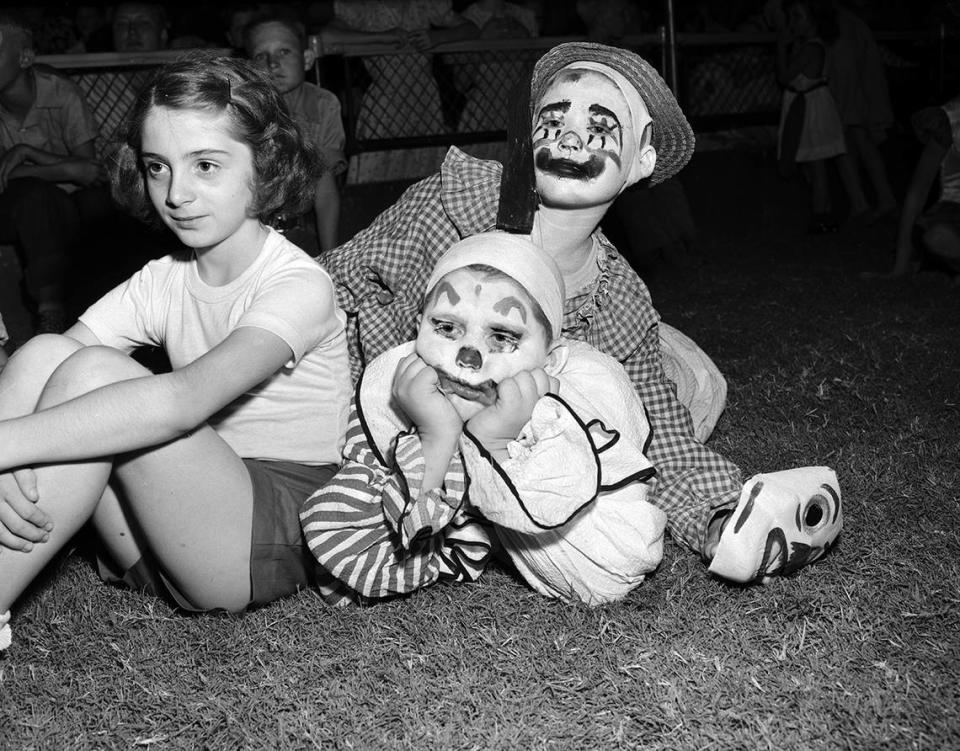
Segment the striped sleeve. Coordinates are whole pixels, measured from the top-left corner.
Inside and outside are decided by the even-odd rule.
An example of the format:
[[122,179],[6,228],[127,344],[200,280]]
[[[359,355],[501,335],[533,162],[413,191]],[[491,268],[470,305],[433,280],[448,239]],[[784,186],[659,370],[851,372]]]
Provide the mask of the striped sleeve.
[[490,554],[490,539],[486,525],[463,508],[466,483],[460,459],[452,463],[444,489],[420,490],[424,461],[417,436],[404,434],[398,442],[397,460],[392,468],[383,465],[363,429],[354,404],[351,410],[342,468],[330,483],[312,495],[301,510],[301,521],[308,547],[325,570],[362,598],[376,599],[409,593],[444,578],[472,581],[482,573]]

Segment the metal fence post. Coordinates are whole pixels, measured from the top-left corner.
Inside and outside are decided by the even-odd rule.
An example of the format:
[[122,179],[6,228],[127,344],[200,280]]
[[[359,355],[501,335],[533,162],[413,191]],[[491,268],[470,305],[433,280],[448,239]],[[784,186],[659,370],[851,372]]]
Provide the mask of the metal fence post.
[[945,73],[946,37],[946,27],[945,22],[941,21],[939,25],[938,63],[938,99],[943,99],[944,95]]
[[678,80],[676,34],[676,30],[674,8],[673,0],[665,0],[666,22],[665,30],[666,34],[665,47],[665,53],[666,61],[664,69],[664,75],[668,84],[675,96],[678,96]]

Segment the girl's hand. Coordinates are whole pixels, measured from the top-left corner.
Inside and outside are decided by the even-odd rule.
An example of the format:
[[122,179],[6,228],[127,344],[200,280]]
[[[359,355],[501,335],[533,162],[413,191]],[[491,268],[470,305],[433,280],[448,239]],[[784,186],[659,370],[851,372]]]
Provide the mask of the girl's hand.
[[435,370],[429,366],[414,352],[403,358],[398,365],[393,381],[392,392],[400,408],[417,428],[422,440],[444,440],[455,443],[462,431],[462,421],[455,408],[439,389],[439,378]]
[[496,456],[505,452],[507,443],[516,439],[523,427],[529,420],[536,403],[547,393],[558,389],[559,384],[556,378],[547,375],[541,367],[530,371],[522,371],[514,376],[503,380],[499,383],[496,401],[478,413],[468,421],[467,428],[484,447]]
[[26,551],[32,549],[33,543],[45,542],[49,533],[54,527],[48,515],[35,505],[39,499],[35,474],[32,469],[27,468],[9,472],[0,473],[0,546],[15,550]]

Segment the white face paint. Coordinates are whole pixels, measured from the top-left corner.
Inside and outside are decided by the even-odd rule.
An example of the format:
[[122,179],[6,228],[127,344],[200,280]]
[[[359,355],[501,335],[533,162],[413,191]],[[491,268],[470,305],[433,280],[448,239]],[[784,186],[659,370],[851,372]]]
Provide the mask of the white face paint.
[[542,201],[548,206],[574,208],[602,205],[613,200],[628,183],[642,136],[642,130],[652,121],[645,107],[635,118],[642,125],[641,133],[634,130],[634,119],[625,98],[614,82],[598,71],[572,69],[560,72],[548,87],[537,104],[532,136],[537,188]]
[[465,421],[495,400],[497,383],[522,371],[543,367],[547,360],[549,338],[544,327],[536,318],[527,292],[510,277],[490,277],[488,273],[462,267],[442,277],[428,296],[420,322],[416,344],[416,353],[440,374],[440,386]]
[[747,582],[777,574],[789,574],[827,554],[840,532],[843,524],[840,492],[834,472],[826,467],[807,467],[755,476],[745,484],[738,506],[725,527],[710,567],[711,571],[734,581]]

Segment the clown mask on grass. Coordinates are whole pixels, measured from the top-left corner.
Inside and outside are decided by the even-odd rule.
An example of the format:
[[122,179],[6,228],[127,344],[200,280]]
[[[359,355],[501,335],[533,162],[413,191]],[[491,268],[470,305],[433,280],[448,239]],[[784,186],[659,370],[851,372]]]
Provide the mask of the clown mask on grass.
[[535,105],[532,136],[537,190],[544,205],[559,208],[583,208],[608,205],[628,186],[650,175],[656,165],[656,154],[650,143],[651,116],[639,93],[620,73],[601,63],[582,61],[565,67],[552,79]]
[[546,254],[524,238],[503,233],[490,233],[471,237],[453,246],[439,261],[428,284],[415,346],[418,356],[438,373],[440,388],[465,422],[496,400],[498,384],[504,379],[538,368],[549,369],[556,336],[560,332],[563,298],[563,283],[558,270]]

